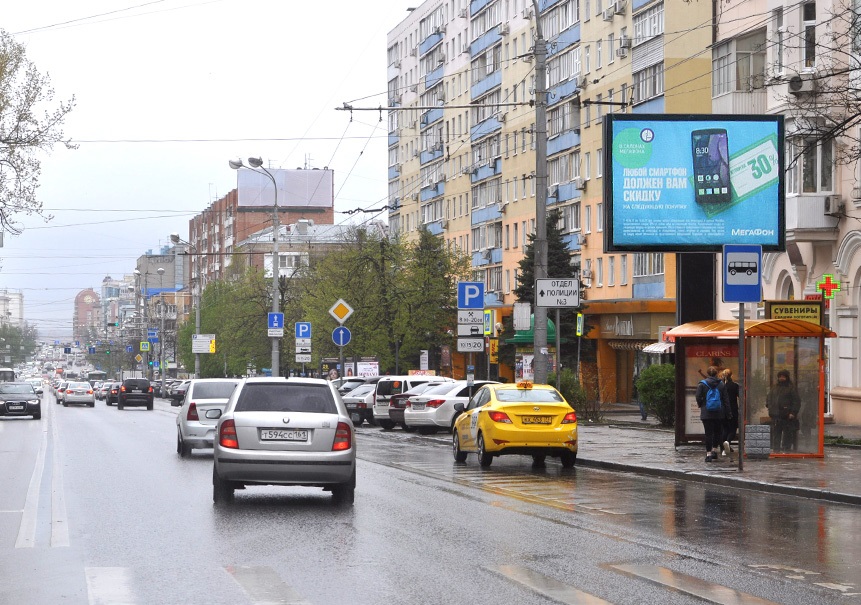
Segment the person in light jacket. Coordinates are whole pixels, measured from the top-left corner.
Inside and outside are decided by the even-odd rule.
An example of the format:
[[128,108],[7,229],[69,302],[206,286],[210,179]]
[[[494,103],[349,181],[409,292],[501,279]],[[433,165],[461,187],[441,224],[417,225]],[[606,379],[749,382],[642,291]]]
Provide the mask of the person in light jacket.
[[[698,383],[696,394],[696,402],[700,409],[700,417],[705,430],[706,462],[711,462],[719,459],[718,447],[721,445],[723,421],[729,408],[729,401],[724,383],[718,377],[719,367],[712,365],[706,370],[706,378]],[[721,397],[721,409],[714,411],[708,410],[706,404],[706,398],[710,389],[716,387]]]

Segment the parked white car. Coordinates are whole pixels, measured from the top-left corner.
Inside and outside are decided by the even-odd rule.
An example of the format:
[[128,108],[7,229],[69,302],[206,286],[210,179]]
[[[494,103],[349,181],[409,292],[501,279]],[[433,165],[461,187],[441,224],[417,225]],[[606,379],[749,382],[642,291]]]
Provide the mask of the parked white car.
[[370,423],[373,423],[373,407],[376,384],[367,383],[356,387],[346,394],[341,395],[343,401],[352,420],[355,427],[361,426],[365,419]]
[[464,379],[452,383],[442,384],[409,398],[404,411],[404,420],[407,426],[414,428],[436,430],[440,428],[451,430],[456,416],[454,405],[459,402],[466,404],[474,393],[478,391],[480,387],[486,384],[496,384],[496,381],[474,381],[471,387]]
[[428,375],[403,375],[401,376],[383,376],[377,383],[373,411],[373,416],[376,423],[386,430],[394,428],[395,424],[389,417],[389,401],[392,396],[409,390],[421,383],[442,381],[449,382],[455,382],[450,378]]

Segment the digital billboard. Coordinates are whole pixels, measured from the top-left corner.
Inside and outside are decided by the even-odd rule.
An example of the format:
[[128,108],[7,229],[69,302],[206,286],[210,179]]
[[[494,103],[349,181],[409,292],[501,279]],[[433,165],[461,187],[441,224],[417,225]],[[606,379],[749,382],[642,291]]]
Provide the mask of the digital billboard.
[[[333,206],[334,181],[332,169],[268,169],[278,185],[277,201],[278,207],[316,207],[329,208]],[[264,173],[244,168],[237,171],[238,206],[271,207],[276,203],[272,180]]]
[[604,120],[604,175],[605,251],[719,252],[725,244],[761,245],[764,251],[785,251],[783,116],[634,114],[609,114]]

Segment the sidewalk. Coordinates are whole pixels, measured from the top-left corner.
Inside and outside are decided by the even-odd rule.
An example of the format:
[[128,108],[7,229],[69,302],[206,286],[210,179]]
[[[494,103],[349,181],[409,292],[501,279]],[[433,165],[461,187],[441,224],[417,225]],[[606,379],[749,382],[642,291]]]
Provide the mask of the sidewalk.
[[[825,446],[825,458],[755,460],[744,458],[742,471],[738,470],[738,445],[734,444],[731,458],[721,457],[718,462],[706,463],[704,445],[697,443],[674,446],[674,432],[670,429],[660,428],[652,418],[642,421],[635,405],[629,411],[617,408],[606,415],[604,423],[596,424],[580,421],[579,426],[579,449],[577,464],[581,466],[631,472],[756,490],[861,505],[861,447]],[[854,439],[861,438],[861,428],[826,424],[826,434]]]

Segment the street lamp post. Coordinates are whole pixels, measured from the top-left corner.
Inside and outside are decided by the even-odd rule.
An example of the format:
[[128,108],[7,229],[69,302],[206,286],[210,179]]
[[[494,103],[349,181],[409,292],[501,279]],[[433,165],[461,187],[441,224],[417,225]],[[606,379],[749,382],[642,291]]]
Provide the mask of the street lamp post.
[[[148,272],[142,272],[135,268],[134,273],[140,281],[142,277],[143,287],[142,291],[143,313],[143,335],[140,342],[143,343],[143,337],[147,336],[149,327],[148,320],[147,304],[148,276]],[[145,375],[148,379],[151,378],[148,368],[149,356],[149,351],[144,351],[143,369]]]
[[[200,335],[200,305],[198,289],[199,287],[199,279],[192,277],[194,284],[192,290],[192,303],[195,309],[195,334]],[[198,250],[191,244],[181,239],[177,232],[170,235],[171,242],[175,245],[181,243],[188,245],[195,254]],[[194,352],[195,362],[194,378],[200,378],[200,353]]]
[[164,368],[165,364],[164,357],[164,347],[165,343],[164,326],[166,307],[164,299],[163,277],[165,270],[162,266],[157,269],[160,279],[160,318],[159,341],[159,367],[160,389],[160,396],[164,399],[164,393],[165,375]]
[[[241,160],[230,160],[229,164],[232,169],[237,170],[244,167],[261,174],[265,174],[272,182],[274,190],[273,223],[273,249],[272,270],[273,274],[272,287],[272,313],[278,313],[280,300],[279,275],[280,264],[278,242],[280,228],[278,210],[277,183],[274,177],[263,165],[262,159],[250,157],[248,161],[249,166],[245,166]],[[280,338],[275,335],[272,339],[272,355],[271,366],[272,376],[277,378],[280,374],[279,369],[280,363],[279,346]]]

